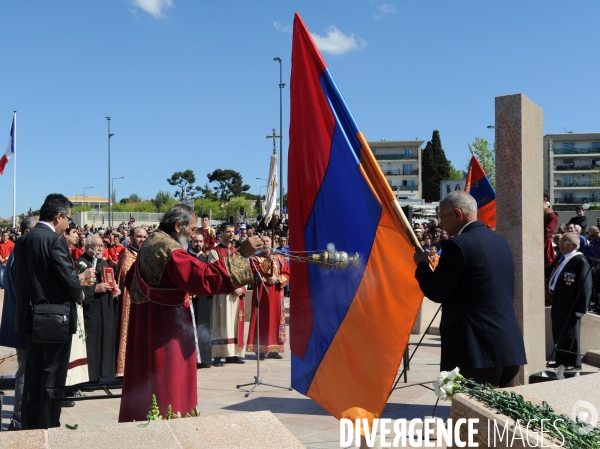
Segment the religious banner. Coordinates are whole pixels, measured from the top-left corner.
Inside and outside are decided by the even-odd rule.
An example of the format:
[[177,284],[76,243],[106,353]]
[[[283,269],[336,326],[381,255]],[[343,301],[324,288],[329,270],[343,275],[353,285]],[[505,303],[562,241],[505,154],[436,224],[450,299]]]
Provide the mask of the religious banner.
[[466,181],[465,190],[473,196],[477,202],[478,211],[477,218],[493,230],[496,228],[496,208],[495,191],[476,156],[473,155],[470,162]]
[[268,225],[274,213],[276,208],[277,196],[277,188],[278,184],[277,177],[277,156],[275,152],[270,156],[270,162],[268,182],[265,205],[265,223]]
[[291,113],[289,159],[289,204],[290,254],[315,252],[331,249],[359,255],[358,267],[350,266],[342,270],[329,270],[316,264],[303,264],[291,257],[294,298],[290,305],[290,338],[292,354],[291,384],[294,389],[314,400],[337,418],[364,418],[370,421],[380,416],[389,396],[423,297],[415,277],[414,248],[416,240],[406,228],[407,223],[393,193],[301,18],[297,13],[294,22],[291,85]]

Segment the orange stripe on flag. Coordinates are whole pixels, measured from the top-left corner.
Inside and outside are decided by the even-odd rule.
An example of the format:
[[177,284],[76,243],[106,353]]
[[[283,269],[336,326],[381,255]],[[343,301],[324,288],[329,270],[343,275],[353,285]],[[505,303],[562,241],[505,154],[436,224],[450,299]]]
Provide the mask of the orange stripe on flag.
[[495,199],[478,209],[477,218],[493,230],[495,229],[496,225],[496,201]]
[[322,361],[307,394],[338,419],[375,418],[379,417],[390,394],[390,387],[381,388],[393,384],[423,297],[422,293],[414,277],[415,267],[412,250],[391,250],[392,241],[397,243],[403,233],[395,228],[392,220],[383,214],[377,230],[373,247],[361,284],[344,320]]

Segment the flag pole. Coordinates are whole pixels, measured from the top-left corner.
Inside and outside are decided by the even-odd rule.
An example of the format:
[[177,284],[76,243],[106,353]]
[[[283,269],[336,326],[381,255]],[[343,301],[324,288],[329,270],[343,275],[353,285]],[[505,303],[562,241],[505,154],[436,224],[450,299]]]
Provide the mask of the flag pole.
[[468,142],[468,147],[470,152],[472,156],[475,156],[473,151],[469,143]]
[[417,253],[423,253],[424,251],[403,211],[389,185],[385,180],[370,148],[363,134],[359,133],[357,136],[362,148],[367,151],[361,152],[361,162],[375,193],[378,197],[383,207],[387,208],[399,229],[404,228],[408,238]]
[[13,179],[13,220],[12,227],[15,228],[16,226],[16,174],[17,144],[17,125],[16,121],[17,111],[13,111],[14,113],[13,119],[14,123],[14,161],[13,168],[14,172]]

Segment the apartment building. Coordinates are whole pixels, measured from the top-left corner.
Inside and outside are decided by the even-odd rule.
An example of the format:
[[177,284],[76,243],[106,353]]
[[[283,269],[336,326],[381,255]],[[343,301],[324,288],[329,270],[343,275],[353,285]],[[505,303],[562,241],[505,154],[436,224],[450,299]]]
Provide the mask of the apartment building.
[[544,190],[549,193],[549,200],[554,210],[573,210],[578,205],[594,203],[600,203],[600,186],[595,182],[600,181],[600,171],[600,133],[566,133],[564,134],[549,134],[543,137],[544,171]]
[[378,163],[390,186],[399,200],[422,199],[421,166],[421,147],[425,141],[420,140],[404,141],[387,141],[383,139],[380,141],[368,142]]

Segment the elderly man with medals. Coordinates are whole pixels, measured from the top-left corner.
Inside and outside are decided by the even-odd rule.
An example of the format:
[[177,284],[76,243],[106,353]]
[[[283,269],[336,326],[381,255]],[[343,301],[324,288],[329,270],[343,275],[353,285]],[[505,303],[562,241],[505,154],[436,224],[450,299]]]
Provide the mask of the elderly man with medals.
[[581,369],[580,338],[581,318],[586,314],[592,290],[592,279],[588,262],[579,249],[579,236],[572,232],[566,232],[559,241],[560,252],[564,255],[548,267],[551,271],[549,285],[549,289],[552,295],[551,319],[553,340],[556,346],[556,363],[547,365],[553,369],[563,364],[566,370]]
[[197,228],[197,217],[190,207],[180,204],[167,211],[163,216],[158,229],[143,244],[136,260],[130,288],[131,305],[124,376],[119,418],[119,422],[142,421],[146,419],[154,393],[160,410],[167,410],[170,405],[174,414],[180,413],[184,416],[197,407],[196,354],[193,323],[189,302],[189,293],[207,296],[229,292],[252,281],[252,272],[246,258],[262,247],[262,241],[256,238],[245,241],[240,250],[221,260],[206,264],[187,252],[188,240]]
[[[248,338],[247,351],[257,353],[261,359],[266,355],[270,358],[283,359],[285,336],[285,320],[283,299],[285,286],[290,282],[290,267],[283,256],[271,253],[271,238],[263,235],[262,239],[264,246],[261,252],[251,257],[251,264],[253,271],[259,272],[254,282],[252,308]],[[256,343],[257,305],[260,309],[260,323],[259,347]]]

